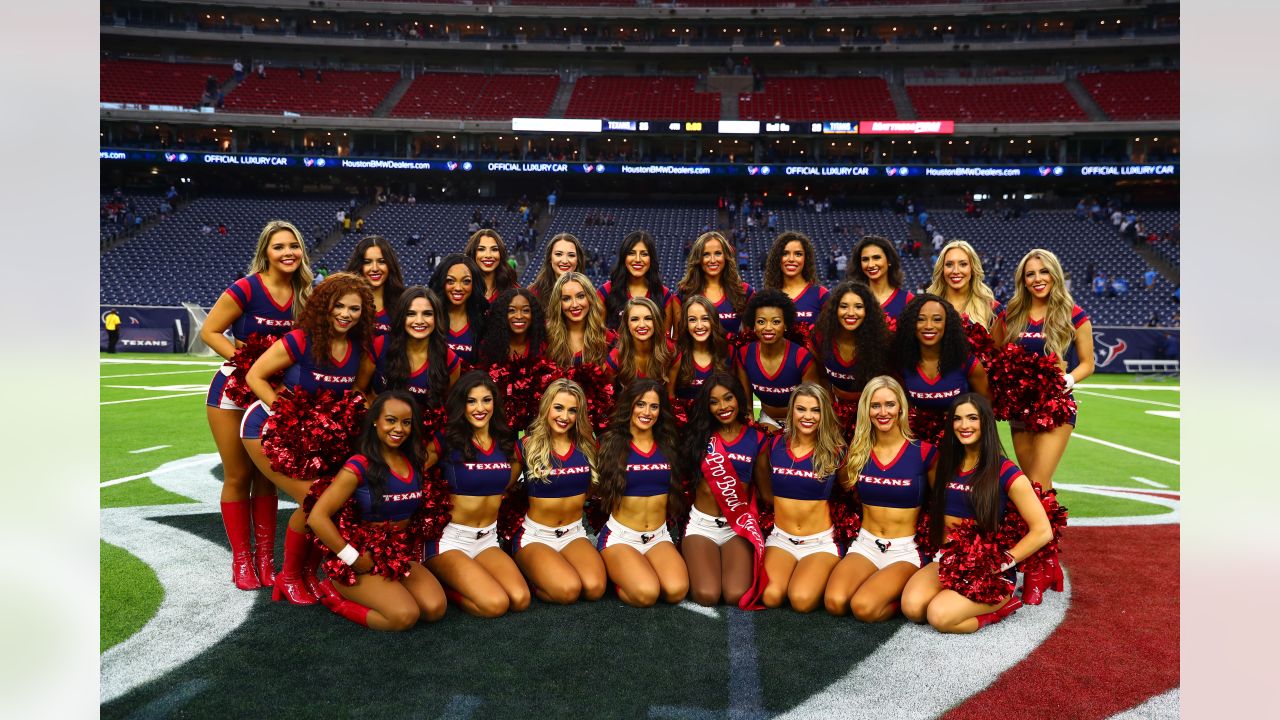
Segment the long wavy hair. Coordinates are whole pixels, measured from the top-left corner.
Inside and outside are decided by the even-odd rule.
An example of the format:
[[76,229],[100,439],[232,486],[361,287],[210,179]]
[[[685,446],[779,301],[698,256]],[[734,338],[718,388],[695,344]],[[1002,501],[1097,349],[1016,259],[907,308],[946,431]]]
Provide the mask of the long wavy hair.
[[[630,273],[627,267],[626,257],[636,245],[642,245],[649,253],[649,267],[644,278],[649,298],[658,303],[662,302],[664,293],[655,241],[647,230],[637,229],[627,234],[619,245],[616,260],[610,275],[610,289],[605,299],[605,315],[606,325],[614,330],[621,326],[621,314],[625,311],[624,307],[629,299],[628,286]],[[659,319],[660,328],[666,324]]]
[[[672,351],[662,331],[663,324],[661,312],[655,302],[646,297],[632,297],[627,300],[623,307],[622,314],[624,320],[638,307],[646,308],[652,314],[653,330],[648,341],[650,352],[643,374],[647,377],[664,381],[672,361]],[[620,387],[633,381],[641,369],[637,367],[638,357],[638,340],[631,334],[629,326],[620,328],[618,344],[619,367],[615,380]]]
[[786,416],[787,420],[784,436],[789,448],[795,436],[794,408],[797,397],[807,397],[817,400],[820,406],[820,418],[817,429],[815,447],[813,454],[813,472],[818,478],[822,478],[839,470],[845,445],[830,394],[817,383],[805,382],[796,387],[789,399]]
[[920,314],[924,305],[929,302],[940,303],[944,313],[944,327],[939,349],[939,374],[963,366],[970,354],[968,341],[964,331],[959,313],[941,297],[927,293],[916,296],[906,306],[897,320],[897,330],[893,338],[893,355],[896,366],[904,372],[913,372],[921,360],[921,352],[915,329]]
[[894,395],[900,410],[896,426],[901,435],[910,442],[915,442],[909,424],[908,404],[905,391],[900,383],[892,377],[885,375],[873,377],[865,386],[858,402],[855,431],[846,456],[846,466],[848,473],[845,488],[852,489],[860,472],[870,457],[875,441],[875,430],[871,421],[870,408],[871,397],[876,391],[888,388]]
[[890,333],[881,307],[870,288],[862,282],[845,280],[832,291],[817,318],[814,329],[812,348],[820,365],[824,363],[830,353],[834,353],[837,339],[847,333],[839,319],[839,306],[845,295],[851,293],[860,298],[864,306],[864,319],[852,332],[856,360],[855,371],[855,385],[861,385],[871,378],[890,372]]
[[382,297],[383,307],[389,313],[396,305],[400,295],[404,289],[403,273],[397,255],[388,241],[380,235],[370,235],[360,239],[347,263],[345,270],[363,277],[363,267],[366,251],[373,246],[380,250],[387,265],[387,274],[382,287]]
[[542,301],[545,310],[549,310],[553,288],[558,278],[551,262],[553,250],[557,242],[563,241],[571,243],[575,248],[577,255],[577,266],[571,271],[585,274],[587,265],[586,251],[580,240],[571,233],[563,232],[555,235],[547,242],[543,262],[533,282],[528,288]]
[[947,414],[948,424],[939,447],[934,483],[929,494],[929,534],[935,546],[941,547],[945,533],[946,485],[958,476],[964,460],[965,448],[956,437],[953,425],[956,412],[962,404],[971,404],[977,409],[980,423],[979,458],[973,472],[969,499],[977,526],[985,532],[994,533],[1001,522],[1003,509],[1000,499],[1000,475],[1002,463],[1006,456],[1000,440],[996,423],[989,400],[977,393],[964,393],[953,401]]
[[726,373],[730,372],[729,345],[726,333],[721,325],[714,305],[706,298],[700,295],[692,295],[686,299],[682,307],[681,318],[676,331],[676,347],[679,358],[679,367],[676,377],[676,386],[689,386],[694,380],[694,358],[695,342],[688,329],[688,319],[689,311],[693,306],[701,307],[707,314],[710,325],[710,331],[707,343],[712,359],[712,370]]
[[466,461],[475,461],[476,449],[472,441],[474,430],[467,417],[466,406],[469,393],[477,387],[483,387],[493,394],[493,410],[489,420],[489,434],[508,459],[514,459],[514,444],[515,436],[507,422],[503,408],[502,396],[493,380],[485,373],[479,370],[472,370],[462,375],[449,393],[446,408],[447,419],[446,423],[444,449],[446,457],[450,451],[457,450]]
[[1059,260],[1051,251],[1043,249],[1033,249],[1022,258],[1015,271],[1014,293],[1005,310],[1006,339],[1014,340],[1026,329],[1033,299],[1024,279],[1027,264],[1032,259],[1039,259],[1049,271],[1052,281],[1042,328],[1044,335],[1045,354],[1054,353],[1061,359],[1075,338],[1075,329],[1072,323],[1072,313],[1075,302],[1066,288],[1063,271]]
[[585,456],[591,468],[592,486],[597,483],[596,441],[588,413],[585,393],[580,385],[568,378],[558,378],[549,384],[542,395],[537,413],[527,430],[523,440],[523,468],[525,476],[529,482],[551,483],[551,470],[557,465],[552,456],[550,426],[547,419],[556,396],[563,393],[572,394],[578,406],[576,421],[568,430],[569,439]]
[[375,517],[379,514],[391,469],[383,453],[383,446],[377,434],[377,421],[381,416],[386,404],[393,399],[403,402],[410,408],[411,416],[410,432],[399,449],[414,472],[419,474],[424,471],[425,457],[425,445],[420,438],[421,421],[418,404],[406,390],[391,390],[380,394],[375,398],[361,425],[360,433],[355,443],[355,452],[366,457],[366,469],[363,480],[370,490],[371,508]]
[[957,249],[965,253],[970,264],[971,274],[963,309],[958,310],[968,317],[970,321],[989,330],[994,317],[993,308],[995,304],[994,293],[985,282],[985,273],[978,254],[971,244],[963,240],[952,240],[943,246],[933,267],[931,283],[926,292],[945,298],[949,287],[944,276],[944,264],[946,255],[950,250]]
[[818,279],[815,252],[814,246],[808,236],[798,231],[784,231],[777,236],[768,253],[765,265],[763,282],[764,288],[777,289],[782,288],[783,278],[781,263],[782,254],[787,244],[795,240],[802,244],[805,257],[801,271],[801,275],[806,282],[812,284],[818,284]]
[[904,282],[901,259],[892,242],[883,236],[873,235],[866,235],[854,245],[851,258],[846,271],[846,280],[857,280],[869,285],[871,281],[864,273],[861,266],[861,253],[867,246],[875,246],[881,249],[884,253],[889,266],[886,278],[892,288],[901,288]]
[[546,356],[558,365],[567,368],[573,365],[573,352],[570,348],[568,324],[560,306],[560,298],[564,285],[570,282],[578,282],[583,289],[588,303],[588,310],[585,320],[583,362],[597,364],[605,362],[609,349],[603,315],[603,307],[598,294],[588,278],[582,273],[571,271],[561,276],[555,283],[550,292],[554,299],[554,305],[549,305],[546,313],[547,341]]
[[602,502],[602,506],[610,512],[614,511],[625,492],[627,481],[627,460],[632,440],[631,421],[633,407],[644,394],[651,391],[657,394],[660,405],[659,416],[652,430],[655,442],[672,467],[667,502],[667,516],[678,515],[685,505],[680,479],[683,475],[681,459],[678,453],[674,412],[661,383],[651,378],[640,378],[625,387],[618,398],[606,429],[601,439],[598,458],[599,478],[597,493]]
[[346,272],[337,272],[326,277],[313,291],[301,314],[295,322],[295,327],[304,330],[309,338],[312,356],[319,367],[332,364],[330,347],[336,335],[331,318],[331,312],[338,299],[348,294],[357,294],[361,301],[361,314],[346,334],[346,340],[365,353],[371,352],[371,339],[375,312],[371,287],[362,276]]
[[[477,231],[470,236],[462,252],[478,264],[476,257],[480,241],[486,237],[491,238],[495,241],[499,255],[499,261],[493,272],[495,287],[499,294],[517,285],[517,277],[515,269],[509,265],[509,252],[500,234],[495,229],[485,228]],[[477,282],[483,287],[482,272]],[[487,289],[482,289],[482,296],[487,294]]]
[[[717,371],[712,373],[700,387],[688,410],[688,421],[682,432],[681,454],[685,469],[693,477],[700,477],[701,462],[712,434],[721,428],[722,423],[710,410],[711,396],[715,388],[722,387],[729,390],[737,400],[738,412],[735,421],[744,425],[749,424],[752,407],[751,401],[738,378],[733,373]],[[749,483],[751,478],[740,478],[744,483]]]
[[700,235],[692,245],[688,256],[684,275],[677,285],[677,293],[682,298],[689,298],[693,296],[704,296],[707,285],[707,279],[702,267],[702,256],[709,241],[719,241],[725,257],[724,266],[720,274],[720,284],[734,311],[740,315],[745,308],[747,297],[738,269],[736,252],[732,244],[718,231],[710,231]]
[[434,327],[427,339],[428,381],[430,392],[426,400],[432,407],[441,403],[448,385],[449,372],[447,366],[447,317],[443,309],[443,303],[436,293],[423,286],[411,286],[403,290],[391,313],[390,330],[386,336],[384,352],[386,359],[384,376],[387,388],[392,389],[407,388],[414,368],[410,367],[408,347],[412,340],[409,336],[406,327],[407,317],[413,302],[419,298],[426,299],[432,310],[434,318]]
[[528,356],[531,361],[542,356],[546,342],[547,332],[545,316],[541,302],[527,289],[516,286],[505,290],[496,297],[489,309],[486,321],[486,331],[479,341],[479,357],[482,365],[489,365],[506,362],[511,359],[510,350],[511,335],[507,317],[511,304],[515,297],[523,297],[528,301],[531,311],[530,323],[525,333],[528,349]]
[[[429,286],[447,307],[449,303],[445,289],[445,283],[449,270],[457,265],[464,265],[471,275],[472,289],[465,302],[465,308],[469,326],[474,338],[482,338],[485,334],[485,317],[488,307],[488,302],[484,297],[484,286],[479,268],[471,258],[462,254],[452,253],[444,257],[430,279]],[[444,321],[448,329],[447,312]]]
[[275,233],[282,230],[292,233],[300,245],[301,261],[292,275],[291,282],[293,293],[292,313],[296,322],[301,317],[303,309],[312,293],[312,287],[315,277],[311,268],[306,242],[298,228],[290,222],[282,220],[273,220],[265,224],[257,239],[254,255],[247,269],[247,274],[264,273],[270,269],[267,253],[271,237]]
[[753,329],[759,308],[771,307],[780,309],[783,313],[784,327],[784,332],[795,326],[796,318],[796,310],[794,302],[783,290],[772,288],[767,288],[752,294],[742,317],[744,330]]

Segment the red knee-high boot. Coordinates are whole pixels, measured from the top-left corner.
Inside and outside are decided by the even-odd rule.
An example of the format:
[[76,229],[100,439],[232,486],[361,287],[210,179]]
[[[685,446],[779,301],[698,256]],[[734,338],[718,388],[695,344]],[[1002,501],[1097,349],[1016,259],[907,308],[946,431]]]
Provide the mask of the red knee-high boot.
[[286,528],[285,539],[285,548],[281,571],[276,577],[272,597],[273,601],[286,597],[292,604],[311,605],[317,602],[315,595],[311,593],[304,579],[304,563],[310,543],[306,535],[295,531],[291,528]]
[[318,576],[325,551],[312,541],[308,546],[303,566],[303,579],[312,595],[322,600],[328,592],[321,584],[327,583],[327,579],[322,581]]
[[251,590],[261,587],[259,580],[254,571],[250,546],[250,501],[221,502],[221,512],[226,532],[232,553],[232,578],[236,587],[243,590]]
[[370,610],[369,608],[353,601],[344,598],[336,592],[321,596],[322,603],[334,613],[363,626],[368,626],[367,617]]
[[1011,597],[1005,605],[994,611],[976,616],[980,629],[989,625],[997,622],[1013,614],[1024,604],[1016,597]]
[[274,564],[274,541],[277,523],[278,497],[273,495],[259,495],[252,498],[252,512],[254,543],[254,566],[259,580],[263,586],[273,586],[275,581]]
[[1059,559],[1059,549],[1054,549],[1046,561],[1047,570],[1046,585],[1056,592],[1063,592],[1065,584],[1064,574]]

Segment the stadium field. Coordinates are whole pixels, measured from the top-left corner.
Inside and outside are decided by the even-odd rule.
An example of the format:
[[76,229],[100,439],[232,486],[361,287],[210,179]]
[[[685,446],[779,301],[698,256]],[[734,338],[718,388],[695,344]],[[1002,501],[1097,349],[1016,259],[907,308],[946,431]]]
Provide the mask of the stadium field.
[[[182,355],[103,355],[100,366],[102,570],[102,716],[110,718],[273,714],[292,717],[357,715],[480,718],[553,717],[745,718],[750,717],[1110,717],[1140,705],[1160,715],[1177,707],[1179,440],[1179,380],[1098,374],[1077,388],[1080,422],[1055,479],[1072,519],[1063,552],[1068,588],[974,636],[945,636],[899,619],[878,625],[783,610],[756,613],[683,605],[635,611],[609,595],[597,603],[555,608],[535,601],[528,612],[481,621],[452,608],[442,622],[398,634],[376,634],[317,607],[300,608],[269,602],[269,591],[239,592],[229,582],[229,553],[217,508],[221,469],[205,420],[202,398],[217,361]],[[1170,588],[1165,598],[1126,616],[1116,598],[1137,583]],[[1035,683],[1047,672],[1060,681],[1038,699],[1027,700],[1021,683]],[[349,683],[352,657],[382,668],[361,667],[359,683]],[[281,501],[282,520],[293,505]]]

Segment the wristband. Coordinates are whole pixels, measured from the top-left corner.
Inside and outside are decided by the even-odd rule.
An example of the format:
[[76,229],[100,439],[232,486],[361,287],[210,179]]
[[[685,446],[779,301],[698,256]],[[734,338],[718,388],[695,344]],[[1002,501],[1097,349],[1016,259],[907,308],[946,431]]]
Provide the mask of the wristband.
[[1067,390],[1071,390],[1076,383],[1075,378],[1069,373],[1064,373],[1064,379],[1065,385]]
[[999,570],[1002,573],[1016,566],[1016,562],[1010,552],[1004,551],[1005,562],[1000,565]]
[[360,551],[350,544],[346,544],[343,549],[338,552],[337,557],[343,562],[349,566],[353,566],[360,556]]

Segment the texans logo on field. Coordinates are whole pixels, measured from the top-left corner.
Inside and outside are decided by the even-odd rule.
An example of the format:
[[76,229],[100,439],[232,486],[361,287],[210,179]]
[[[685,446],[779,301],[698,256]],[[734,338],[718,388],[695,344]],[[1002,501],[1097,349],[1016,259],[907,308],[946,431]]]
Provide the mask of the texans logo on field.
[[1106,367],[1113,361],[1124,353],[1127,349],[1127,344],[1122,338],[1117,340],[1113,343],[1108,343],[1103,340],[1104,333],[1100,333],[1095,336],[1095,358],[1097,367],[1101,368]]
[[458,166],[458,163],[454,161],[448,161],[446,164],[448,170],[451,171],[456,170]]

